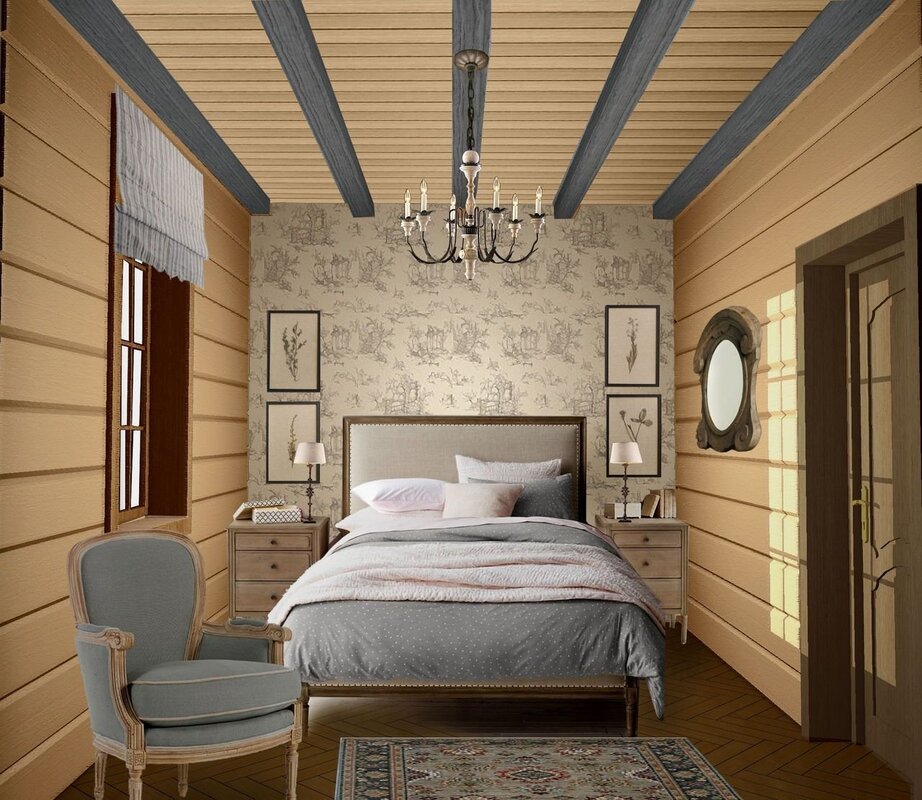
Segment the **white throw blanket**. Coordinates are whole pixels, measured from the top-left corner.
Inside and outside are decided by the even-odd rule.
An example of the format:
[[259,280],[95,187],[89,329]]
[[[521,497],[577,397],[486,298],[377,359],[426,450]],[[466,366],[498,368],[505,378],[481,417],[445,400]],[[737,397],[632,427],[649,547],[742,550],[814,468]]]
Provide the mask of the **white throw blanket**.
[[268,616],[271,623],[283,624],[293,607],[306,604],[348,600],[494,603],[537,602],[579,599],[625,602],[639,606],[663,628],[663,616],[657,599],[625,560],[593,546],[557,543],[528,543],[487,541],[474,543],[418,542],[400,544],[372,543],[335,550],[313,565],[291,586]]

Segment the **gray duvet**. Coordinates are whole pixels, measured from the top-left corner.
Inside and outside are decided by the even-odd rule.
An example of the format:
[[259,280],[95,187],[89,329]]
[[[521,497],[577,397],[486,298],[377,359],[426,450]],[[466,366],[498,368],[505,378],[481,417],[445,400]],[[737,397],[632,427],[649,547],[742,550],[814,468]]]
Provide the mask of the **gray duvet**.
[[[625,675],[646,679],[656,714],[663,716],[664,635],[657,624],[642,608],[629,603],[596,600],[496,603],[361,601],[314,602],[293,608],[284,623],[293,631],[293,639],[285,645],[285,662],[299,669],[304,683],[357,683],[393,680],[462,682],[513,679],[596,677],[610,675]],[[440,529],[369,533],[342,544],[339,549],[372,545],[399,548],[407,542],[559,542],[593,546],[608,551],[612,558],[621,558],[614,545],[586,531],[560,525],[524,522],[511,524],[474,526]]]

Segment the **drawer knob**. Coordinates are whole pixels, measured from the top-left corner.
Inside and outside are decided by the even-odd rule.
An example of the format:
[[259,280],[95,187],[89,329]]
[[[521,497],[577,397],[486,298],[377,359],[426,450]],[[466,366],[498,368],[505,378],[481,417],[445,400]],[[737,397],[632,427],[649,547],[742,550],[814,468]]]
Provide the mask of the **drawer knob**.
[[277,546],[278,542],[274,539],[273,539],[271,540],[270,541],[270,545],[275,546]]
[[270,597],[271,600],[276,601],[277,601],[278,598],[276,594],[271,594]]
[[274,563],[273,562],[270,566],[270,568],[274,570],[277,569],[277,565]]
[[649,562],[645,560],[642,565],[644,567],[648,567],[650,566]]
[[643,542],[646,543],[647,543],[650,541],[649,536],[644,536],[643,538]]

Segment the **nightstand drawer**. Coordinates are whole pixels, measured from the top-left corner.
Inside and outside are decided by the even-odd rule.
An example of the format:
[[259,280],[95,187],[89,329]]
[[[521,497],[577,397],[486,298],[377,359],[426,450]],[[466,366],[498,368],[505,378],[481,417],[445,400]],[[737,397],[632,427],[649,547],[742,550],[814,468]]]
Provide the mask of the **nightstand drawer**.
[[622,552],[625,559],[630,562],[639,575],[644,578],[682,578],[682,552],[681,547],[670,548],[656,547],[645,547],[643,548],[625,548]]
[[236,556],[235,579],[249,581],[275,581],[286,580],[293,581],[300,577],[312,562],[312,556],[310,552],[300,551],[257,551],[238,551]]
[[680,548],[682,544],[682,532],[678,530],[639,532],[626,532],[618,530],[609,532],[618,546],[623,548],[638,547],[652,548],[657,547]]
[[274,533],[238,533],[235,537],[235,546],[237,550],[312,550],[313,534],[309,532],[295,534],[287,532],[283,534]]
[[289,587],[289,583],[253,582],[245,582],[237,581],[235,585],[235,608],[238,613],[250,611],[267,612],[275,606]]
[[644,581],[650,588],[659,600],[661,605],[664,610],[673,609],[679,609],[683,608],[683,583],[681,579],[647,579]]

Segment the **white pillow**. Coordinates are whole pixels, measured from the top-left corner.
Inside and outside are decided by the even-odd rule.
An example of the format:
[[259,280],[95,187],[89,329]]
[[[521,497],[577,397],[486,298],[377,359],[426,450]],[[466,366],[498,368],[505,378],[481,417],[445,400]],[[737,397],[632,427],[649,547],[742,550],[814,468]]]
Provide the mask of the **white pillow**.
[[375,510],[385,512],[399,512],[421,510],[440,510],[444,503],[444,482],[440,480],[421,478],[396,478],[394,479],[382,479],[366,482],[352,489],[352,493]]
[[422,510],[394,513],[381,512],[367,506],[351,514],[338,522],[333,526],[340,530],[347,532],[357,528],[372,527],[376,530],[388,531],[393,526],[398,526],[404,524],[406,520],[431,519],[442,519],[442,510]]
[[519,497],[525,488],[523,484],[445,484],[445,502],[442,514],[442,518],[460,518],[509,517]]
[[491,462],[461,455],[455,455],[459,483],[468,483],[471,478],[508,483],[513,483],[559,477],[561,468],[561,458],[540,462]]

